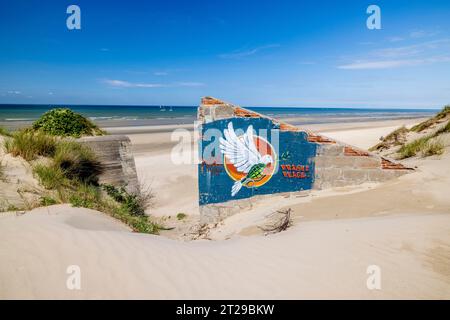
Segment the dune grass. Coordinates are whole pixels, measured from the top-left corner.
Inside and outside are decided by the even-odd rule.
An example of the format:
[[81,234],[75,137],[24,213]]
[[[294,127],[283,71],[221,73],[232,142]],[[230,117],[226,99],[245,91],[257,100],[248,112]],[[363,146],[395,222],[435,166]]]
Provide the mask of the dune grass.
[[53,159],[55,167],[60,169],[65,177],[72,180],[78,180],[83,182],[96,184],[98,181],[98,177],[102,171],[102,167],[95,154],[90,148],[75,141],[60,141],[56,147]]
[[20,156],[29,161],[36,159],[38,156],[51,157],[54,155],[56,149],[57,141],[56,137],[49,136],[41,132],[35,132],[28,130],[21,130],[16,132],[10,137],[5,140],[4,145],[6,152],[10,153],[14,156]]
[[10,137],[11,135],[11,134],[6,128],[2,127],[0,127],[0,136]]
[[141,191],[134,193],[129,193],[123,188],[119,188],[109,185],[102,185],[101,188],[93,185],[85,184],[79,184],[77,189],[70,195],[70,202],[73,206],[89,208],[104,212],[121,221],[131,227],[134,231],[143,233],[158,234],[164,227],[152,221],[149,216],[145,215],[145,210],[149,205],[154,194]]
[[429,128],[441,120],[447,117],[450,117],[450,105],[446,105],[442,110],[433,117],[412,127],[411,131],[417,132],[421,132]]
[[449,120],[446,125],[437,130],[434,135],[437,136],[441,134],[448,133],[450,133],[450,120]]
[[406,138],[406,136],[409,131],[405,126],[403,126],[399,128],[388,134],[386,137],[382,138],[381,142],[374,146],[369,149],[369,151],[381,151],[385,149],[387,149],[393,146],[397,146],[401,145],[405,142]]
[[57,189],[61,188],[65,183],[65,177],[63,171],[58,167],[51,165],[38,164],[33,167],[33,171],[38,178],[39,182],[45,188],[50,190]]
[[145,211],[151,204],[153,197],[153,193],[144,191],[140,191],[135,193],[129,193],[123,188],[119,188],[109,185],[98,185],[88,181],[83,181],[76,178],[69,179],[63,170],[54,163],[50,165],[43,165],[39,164],[34,167],[34,172],[37,176],[40,182],[46,189],[55,191],[53,196],[49,196],[41,197],[41,205],[49,205],[59,203],[69,203],[73,206],[98,210],[118,219],[132,228],[134,231],[143,233],[158,234],[164,227],[152,221],[149,216],[145,215]]
[[[40,204],[46,206],[58,203],[69,203],[73,206],[94,209],[105,213],[120,220],[137,232],[156,234],[164,227],[151,221],[149,216],[145,215],[145,211],[150,205],[154,194],[149,190],[141,190],[134,193],[127,192],[125,188],[118,188],[108,185],[99,185],[98,180],[103,168],[95,153],[87,146],[73,140],[65,139],[48,134],[43,130],[25,129],[14,133],[5,140],[5,150],[15,156],[20,156],[29,161],[35,160],[41,157],[46,157],[45,161],[40,161],[33,166],[33,173],[44,188],[48,190],[40,199]],[[2,170],[0,166],[0,175]]]
[[444,152],[444,144],[439,140],[433,140],[435,141],[430,140],[425,146],[421,152],[422,156],[425,157],[431,156],[434,155],[442,155]]
[[434,155],[441,155],[444,151],[444,147],[443,143],[439,140],[433,139],[436,135],[429,135],[415,140],[402,146],[399,151],[399,158],[402,159],[409,158],[420,154],[423,157]]

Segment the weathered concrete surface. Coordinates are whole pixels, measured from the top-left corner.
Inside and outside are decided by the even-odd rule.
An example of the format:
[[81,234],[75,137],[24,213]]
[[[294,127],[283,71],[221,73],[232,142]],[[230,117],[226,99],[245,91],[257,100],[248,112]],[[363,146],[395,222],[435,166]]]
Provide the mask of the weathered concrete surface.
[[[322,189],[361,184],[365,182],[380,182],[395,178],[413,170],[393,161],[354,147],[280,121],[211,97],[204,97],[198,109],[198,119],[202,127],[213,127],[223,131],[223,120],[229,120],[237,124],[242,122],[237,119],[246,119],[246,125],[252,124],[255,130],[261,118],[272,122],[272,127],[278,128],[280,132],[303,133],[306,137],[307,143],[315,146],[315,153],[311,160],[308,164],[312,170],[312,178],[308,173],[305,179],[312,179],[312,184],[299,187],[298,192],[302,192],[306,189]],[[202,220],[207,223],[217,221],[251,206],[251,202],[255,197],[251,196],[246,199],[239,199],[218,203],[205,203],[204,198],[200,200],[200,209]],[[218,163],[209,161],[201,155],[199,169],[199,186],[204,189],[202,184],[204,179],[209,179],[206,183],[211,193],[223,192],[222,186],[212,185],[211,176],[215,176],[222,166]],[[305,144],[301,144],[301,150],[292,150],[302,154]],[[291,137],[295,138],[298,136],[292,133]],[[283,164],[280,158],[280,168]],[[205,170],[210,173],[205,176]],[[286,143],[286,140],[279,143]],[[261,189],[266,187],[262,185]],[[205,192],[201,190],[204,196]]]
[[85,137],[78,139],[79,142],[88,146],[93,150],[104,167],[104,171],[99,178],[99,182],[116,186],[124,186],[128,192],[137,192],[139,189],[139,185],[136,170],[134,158],[130,148],[131,145],[130,140],[127,136],[121,135],[107,135],[109,136],[89,137]]

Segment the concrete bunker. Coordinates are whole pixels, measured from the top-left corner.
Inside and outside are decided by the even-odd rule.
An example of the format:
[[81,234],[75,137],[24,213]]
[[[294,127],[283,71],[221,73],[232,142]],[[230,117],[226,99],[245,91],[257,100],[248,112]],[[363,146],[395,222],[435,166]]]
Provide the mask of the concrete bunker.
[[204,97],[198,109],[198,116],[200,137],[199,142],[199,152],[198,177],[200,213],[202,222],[215,222],[251,206],[251,199],[260,196],[275,194],[304,192],[313,189],[323,189],[360,184],[366,182],[377,182],[386,181],[410,172],[412,169],[372,153],[297,127],[212,97]]

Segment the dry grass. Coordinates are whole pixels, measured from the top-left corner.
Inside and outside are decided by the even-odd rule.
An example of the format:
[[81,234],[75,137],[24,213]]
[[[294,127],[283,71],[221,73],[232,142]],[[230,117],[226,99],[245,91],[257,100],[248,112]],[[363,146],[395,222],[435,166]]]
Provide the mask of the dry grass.
[[423,157],[434,155],[441,155],[444,151],[444,147],[443,143],[439,140],[433,139],[436,135],[429,135],[415,140],[402,146],[399,151],[399,159],[403,159],[413,157],[417,155],[421,155]]
[[438,123],[443,119],[450,117],[450,105],[447,105],[435,116],[411,128],[411,131],[417,132],[421,132],[429,128]]
[[404,144],[406,140],[406,137],[409,131],[405,126],[404,126],[397,129],[386,136],[381,138],[381,142],[374,146],[369,149],[369,151],[380,151],[391,148],[391,147],[395,146],[399,146]]
[[56,148],[57,143],[57,139],[40,132],[34,132],[27,130],[23,130],[16,132],[10,137],[5,140],[4,145],[6,152],[10,153],[14,156],[20,156],[29,161],[36,159],[38,156],[51,157],[54,155]]

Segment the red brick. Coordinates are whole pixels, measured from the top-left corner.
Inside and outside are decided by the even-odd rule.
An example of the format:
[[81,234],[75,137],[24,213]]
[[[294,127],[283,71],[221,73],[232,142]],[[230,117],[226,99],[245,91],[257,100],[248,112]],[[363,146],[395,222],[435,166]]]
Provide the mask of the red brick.
[[322,143],[336,143],[335,141],[325,137],[311,133],[309,133],[308,136],[308,140],[309,142]]
[[369,153],[365,151],[360,150],[352,148],[352,147],[345,146],[344,149],[344,154],[347,156],[369,156]]
[[257,113],[238,107],[235,107],[234,112],[235,116],[240,117],[256,118],[260,118],[262,116]]
[[220,100],[212,97],[203,97],[201,101],[201,104],[204,105],[217,105],[224,104],[226,103]]
[[301,131],[298,127],[285,123],[280,123],[280,131],[295,131],[293,132]]
[[403,165],[399,163],[395,163],[391,161],[384,158],[382,158],[382,169],[395,170],[414,170],[414,169],[406,167]]

